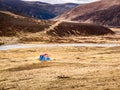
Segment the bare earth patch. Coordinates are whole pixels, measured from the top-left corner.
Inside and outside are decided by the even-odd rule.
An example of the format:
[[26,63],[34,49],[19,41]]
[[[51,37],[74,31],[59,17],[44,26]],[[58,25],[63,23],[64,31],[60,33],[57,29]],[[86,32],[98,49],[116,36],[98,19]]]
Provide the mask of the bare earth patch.
[[[55,90],[119,90],[120,88],[120,47],[47,47],[43,48],[38,48],[18,49],[4,51],[0,51],[0,89],[3,90]],[[38,59],[40,54],[42,54],[43,53],[48,53],[52,59],[51,61],[47,62],[42,62]]]

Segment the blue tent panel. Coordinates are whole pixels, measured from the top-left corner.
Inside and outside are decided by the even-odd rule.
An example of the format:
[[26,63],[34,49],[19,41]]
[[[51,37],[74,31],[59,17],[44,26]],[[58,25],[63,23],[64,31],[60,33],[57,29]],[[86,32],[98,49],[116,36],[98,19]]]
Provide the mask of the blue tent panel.
[[47,61],[51,59],[48,57],[43,56],[45,55],[40,55],[39,59],[42,61]]

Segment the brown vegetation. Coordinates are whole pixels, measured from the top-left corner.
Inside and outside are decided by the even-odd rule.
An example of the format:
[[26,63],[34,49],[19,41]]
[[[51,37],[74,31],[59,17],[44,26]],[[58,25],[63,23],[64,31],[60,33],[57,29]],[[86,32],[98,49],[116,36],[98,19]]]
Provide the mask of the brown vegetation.
[[82,23],[67,22],[63,22],[61,23],[56,27],[53,29],[55,30],[51,30],[47,32],[49,35],[60,36],[60,37],[65,36],[72,36],[73,35],[77,36],[84,35],[84,36],[91,35],[101,35],[110,34],[114,34],[114,32],[109,29],[102,26],[90,24]]
[[84,15],[79,16],[73,19],[75,21],[84,21],[85,22],[98,24],[103,25],[109,26],[113,27],[111,26],[116,27],[120,27],[120,5],[115,5],[107,9],[98,11],[92,13],[88,13]]
[[0,36],[14,36],[20,33],[20,32],[27,33],[25,32],[29,33],[27,32],[32,33],[34,33],[42,31],[46,28],[47,28],[55,22],[51,21],[39,20],[36,19],[28,18],[27,17],[21,18],[21,17],[14,14],[10,14],[5,12],[4,14],[4,12],[0,12]]
[[[109,29],[108,28],[97,25],[87,24],[83,23],[69,22],[62,22],[51,21],[39,20],[31,18],[28,18],[13,14],[14,13],[6,12],[0,12],[0,17],[1,21],[0,28],[0,43],[3,44],[23,43],[106,43],[119,43],[120,40],[119,27],[116,31],[115,29],[116,34],[112,35],[114,32]],[[105,35],[108,34],[107,36]],[[101,36],[98,36],[99,35]]]
[[120,1],[118,0],[99,0],[101,1],[97,1],[89,4],[81,5],[67,12],[66,12],[63,14],[55,18],[55,20],[70,20],[82,22],[92,23],[104,25],[109,26],[118,26],[119,28],[120,24]]

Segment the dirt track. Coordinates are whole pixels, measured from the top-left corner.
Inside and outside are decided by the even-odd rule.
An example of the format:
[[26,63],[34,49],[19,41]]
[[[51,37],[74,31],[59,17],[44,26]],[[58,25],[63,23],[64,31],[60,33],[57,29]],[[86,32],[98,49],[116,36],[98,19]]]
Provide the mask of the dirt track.
[[[54,47],[52,48],[34,48],[24,49],[14,50],[4,51],[0,51],[0,87],[2,90],[6,89],[13,90],[64,90],[119,90],[120,88],[120,47],[110,47],[106,48],[100,47],[60,47],[58,48]],[[41,62],[38,60],[39,54],[43,54],[41,53],[48,53],[52,59],[50,62]]]

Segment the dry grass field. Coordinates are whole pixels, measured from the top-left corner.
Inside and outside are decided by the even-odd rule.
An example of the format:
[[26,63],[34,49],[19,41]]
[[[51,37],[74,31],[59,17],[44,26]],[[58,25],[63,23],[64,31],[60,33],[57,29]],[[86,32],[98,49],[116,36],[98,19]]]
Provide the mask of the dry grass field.
[[[120,90],[120,47],[46,47],[42,48],[38,48],[18,49],[4,51],[0,51],[0,90]],[[40,54],[44,54],[42,53],[48,53],[52,60],[47,62],[42,62],[38,60]]]
[[8,44],[23,43],[119,43],[120,45],[120,28],[112,28],[110,29],[116,33],[113,35],[110,34],[106,35],[102,35],[96,36],[98,35],[86,36],[76,36],[74,35],[61,37],[55,36],[55,37],[50,35],[46,35],[48,34],[42,32],[32,33],[26,33],[22,32],[18,34],[20,35],[16,36],[9,37],[5,36],[1,36],[0,39],[0,44]]

